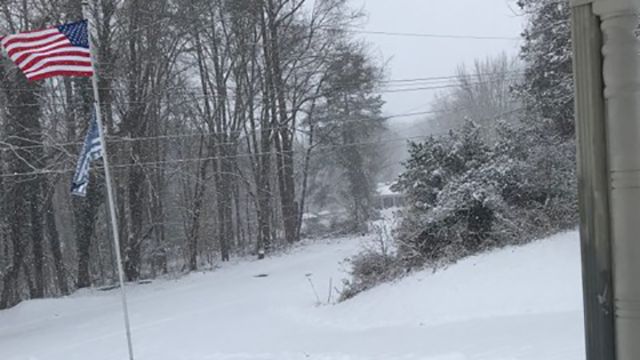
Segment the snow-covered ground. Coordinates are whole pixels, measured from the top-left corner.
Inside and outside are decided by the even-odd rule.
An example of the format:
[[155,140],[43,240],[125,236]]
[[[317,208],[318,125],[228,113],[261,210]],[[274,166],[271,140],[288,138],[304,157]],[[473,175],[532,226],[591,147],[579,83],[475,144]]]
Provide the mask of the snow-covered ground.
[[[250,261],[227,265],[215,272],[194,274],[182,279],[128,287],[136,358],[140,360],[178,360],[247,359],[282,360],[323,359],[348,360],[359,359],[434,360],[584,360],[583,328],[578,235],[572,232],[518,248],[510,248],[470,258],[437,273],[421,272],[396,283],[381,286],[341,304],[317,306],[310,279],[323,303],[328,299],[329,280],[339,287],[344,274],[342,260],[358,251],[364,238],[332,240],[299,248],[288,254],[261,261]],[[127,358],[118,291],[79,293],[65,299],[32,301],[0,313],[0,360],[123,360]]]

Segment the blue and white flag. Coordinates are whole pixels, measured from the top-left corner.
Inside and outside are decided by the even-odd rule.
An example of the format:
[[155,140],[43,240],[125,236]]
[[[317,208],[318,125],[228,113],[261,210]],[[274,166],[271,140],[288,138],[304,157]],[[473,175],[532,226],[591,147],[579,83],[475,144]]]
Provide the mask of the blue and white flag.
[[72,183],[71,188],[72,195],[85,197],[89,181],[89,173],[91,162],[102,157],[102,147],[99,128],[97,123],[95,109],[93,108],[90,125],[87,133],[85,139]]

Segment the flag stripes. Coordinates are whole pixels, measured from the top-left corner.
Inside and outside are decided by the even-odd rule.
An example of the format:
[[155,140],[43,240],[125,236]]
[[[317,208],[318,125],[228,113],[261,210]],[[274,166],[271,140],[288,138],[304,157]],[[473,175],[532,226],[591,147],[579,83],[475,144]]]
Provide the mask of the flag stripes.
[[88,32],[86,19],[78,22],[61,25],[48,29],[11,35],[2,38],[1,42],[9,57],[22,71],[29,80],[39,80],[57,76],[68,76],[91,77],[93,73],[88,37]]
[[100,134],[100,130],[97,123],[96,114],[96,110],[94,107],[92,114],[90,125],[86,135],[76,170],[71,187],[71,194],[78,196],[86,197],[86,193],[89,182],[89,173],[91,162],[96,160],[102,157],[102,151],[103,151]]

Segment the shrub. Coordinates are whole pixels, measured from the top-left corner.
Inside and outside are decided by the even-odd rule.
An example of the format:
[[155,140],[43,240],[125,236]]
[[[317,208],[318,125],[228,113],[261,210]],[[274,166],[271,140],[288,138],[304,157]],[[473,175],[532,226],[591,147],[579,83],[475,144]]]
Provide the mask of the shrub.
[[394,189],[403,191],[408,201],[400,223],[394,234],[398,249],[393,255],[369,250],[352,259],[352,279],[343,297],[348,298],[383,281],[388,281],[404,273],[408,269],[429,266],[434,268],[454,262],[461,258],[501,246],[521,244],[577,225],[578,213],[576,196],[575,147],[573,142],[547,134],[542,126],[503,127],[498,142],[492,146],[485,145],[477,134],[479,128],[469,122],[463,129],[438,138],[431,138],[422,143],[410,143],[410,159],[405,163],[406,168]]
[[351,281],[345,281],[343,289],[340,295],[340,301],[349,299],[361,292],[374,287],[379,284],[398,278],[402,272],[402,265],[395,255],[386,254],[373,250],[367,250],[358,254],[349,260],[351,268],[350,273]]
[[348,299],[363,291],[367,290],[379,284],[398,278],[403,272],[403,266],[396,254],[396,250],[393,246],[393,239],[389,228],[384,220],[373,226],[375,237],[362,252],[348,260],[351,266],[350,273],[351,281],[344,281],[344,286],[340,296],[340,301]]

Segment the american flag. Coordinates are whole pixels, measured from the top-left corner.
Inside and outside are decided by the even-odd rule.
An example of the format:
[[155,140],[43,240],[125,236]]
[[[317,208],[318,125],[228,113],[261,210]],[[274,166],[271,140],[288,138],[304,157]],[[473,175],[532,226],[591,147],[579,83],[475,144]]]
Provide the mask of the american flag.
[[102,157],[102,146],[100,134],[100,130],[97,123],[95,107],[92,112],[92,116],[89,128],[87,133],[85,139],[72,183],[71,188],[71,194],[84,197],[86,193],[89,182],[89,173],[91,162],[96,160]]
[[11,60],[18,66],[29,80],[39,80],[57,76],[68,76],[91,77],[93,73],[89,45],[87,20],[65,24],[42,30],[15,34],[4,37],[1,42]]

